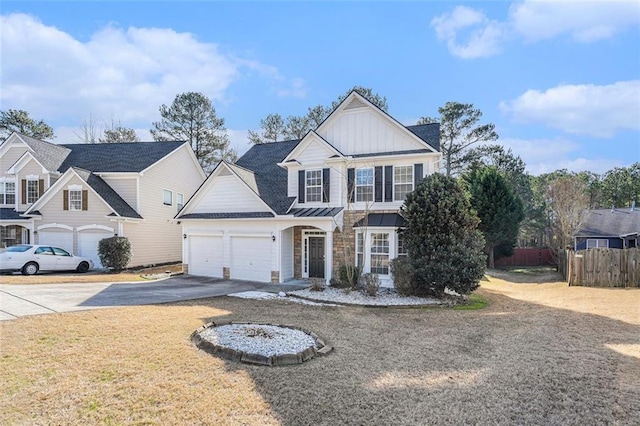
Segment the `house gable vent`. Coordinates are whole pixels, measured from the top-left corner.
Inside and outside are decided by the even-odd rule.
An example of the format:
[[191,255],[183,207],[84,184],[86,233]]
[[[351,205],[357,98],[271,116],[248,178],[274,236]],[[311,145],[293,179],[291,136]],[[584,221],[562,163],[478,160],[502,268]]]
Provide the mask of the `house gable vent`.
[[219,176],[227,176],[232,175],[232,174],[227,168],[221,170]]
[[362,101],[360,99],[354,98],[345,108],[345,110],[354,109],[359,108],[366,107],[366,104]]

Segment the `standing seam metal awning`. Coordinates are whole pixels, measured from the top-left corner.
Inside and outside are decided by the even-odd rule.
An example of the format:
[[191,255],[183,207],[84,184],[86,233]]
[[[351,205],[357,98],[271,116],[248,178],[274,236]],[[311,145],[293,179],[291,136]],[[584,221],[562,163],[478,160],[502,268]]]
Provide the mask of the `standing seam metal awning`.
[[404,219],[397,213],[371,213],[364,218],[357,222],[353,226],[354,228],[363,227],[404,227],[405,225]]

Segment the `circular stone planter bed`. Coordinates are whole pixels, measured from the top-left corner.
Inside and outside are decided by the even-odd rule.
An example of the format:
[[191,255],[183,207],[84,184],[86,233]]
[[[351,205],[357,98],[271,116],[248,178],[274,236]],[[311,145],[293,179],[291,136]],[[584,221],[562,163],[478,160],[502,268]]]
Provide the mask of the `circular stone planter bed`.
[[230,321],[216,323],[210,322],[200,327],[192,333],[191,340],[198,348],[211,354],[235,361],[261,365],[276,366],[300,364],[317,356],[328,354],[333,348],[325,343],[325,341],[312,332],[307,331],[298,327],[281,325],[249,323],[234,323]]

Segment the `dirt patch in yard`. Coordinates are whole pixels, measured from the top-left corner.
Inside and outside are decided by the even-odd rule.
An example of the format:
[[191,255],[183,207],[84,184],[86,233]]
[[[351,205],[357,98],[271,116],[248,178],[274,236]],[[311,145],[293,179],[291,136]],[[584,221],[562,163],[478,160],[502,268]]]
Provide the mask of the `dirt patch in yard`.
[[[541,284],[512,283],[489,276],[478,292],[490,302],[485,309],[462,311],[447,309],[376,309],[298,305],[281,300],[258,300],[224,297],[158,306],[123,308],[26,318],[0,323],[2,338],[0,374],[0,423],[127,424],[316,424],[320,425],[353,424],[383,425],[451,424],[633,424],[640,409],[640,332],[637,309],[640,304],[640,290],[569,288],[561,283]],[[224,320],[292,324],[316,331],[335,346],[333,354],[296,367],[266,368],[219,360],[200,351],[188,341],[190,332],[208,320]]]

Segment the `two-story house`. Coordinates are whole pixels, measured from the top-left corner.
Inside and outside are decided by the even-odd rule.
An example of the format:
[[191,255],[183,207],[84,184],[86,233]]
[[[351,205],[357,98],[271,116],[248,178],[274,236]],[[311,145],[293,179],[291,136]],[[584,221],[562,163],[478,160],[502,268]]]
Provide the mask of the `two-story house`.
[[182,232],[172,219],[206,177],[188,142],[123,143],[103,144],[74,144],[58,145],[14,133],[0,145],[0,227],[3,247],[20,243],[45,244],[60,247],[75,254],[91,258],[99,268],[100,264],[97,253],[99,240],[116,235],[127,237],[131,243],[133,256],[129,266],[136,266],[180,261],[182,256]]
[[221,162],[176,217],[184,231],[183,264],[187,274],[279,283],[296,278],[318,277],[329,280],[342,264],[358,264],[364,272],[378,273],[384,286],[392,285],[389,267],[390,260],[405,253],[396,230],[403,224],[398,212],[407,194],[414,189],[417,181],[440,169],[439,124],[405,126],[353,91],[322,124],[299,140],[268,143],[254,146],[234,164]]

